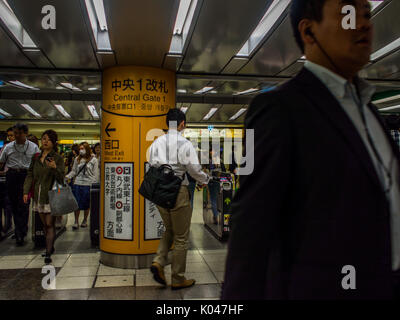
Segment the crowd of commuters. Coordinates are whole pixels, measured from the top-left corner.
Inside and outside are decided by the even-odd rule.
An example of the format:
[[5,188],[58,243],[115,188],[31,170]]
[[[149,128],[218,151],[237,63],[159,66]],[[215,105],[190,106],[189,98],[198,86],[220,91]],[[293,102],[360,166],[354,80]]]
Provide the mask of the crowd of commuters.
[[51,255],[55,252],[54,243],[56,234],[55,225],[55,217],[51,213],[48,192],[53,189],[55,183],[62,185],[69,182],[80,209],[75,212],[75,222],[73,226],[73,231],[79,228],[79,216],[80,210],[84,210],[84,216],[81,227],[86,227],[90,208],[90,185],[100,182],[100,144],[96,144],[92,149],[87,142],[73,145],[70,151],[65,157],[65,153],[59,150],[57,133],[53,130],[47,130],[41,134],[40,144],[38,138],[28,132],[28,126],[22,123],[18,123],[7,130],[7,140],[0,152],[0,239],[12,229],[12,219],[14,223],[14,236],[17,246],[23,246],[28,232],[28,222],[31,202],[32,198],[32,211],[39,214],[46,239],[45,263],[51,263]]

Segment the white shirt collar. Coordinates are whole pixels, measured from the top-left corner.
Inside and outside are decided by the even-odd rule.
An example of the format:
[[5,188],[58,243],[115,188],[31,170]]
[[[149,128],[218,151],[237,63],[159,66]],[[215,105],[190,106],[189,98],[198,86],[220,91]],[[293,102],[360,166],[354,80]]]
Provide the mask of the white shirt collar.
[[172,129],[172,128],[168,130],[168,134],[175,134],[182,135],[182,133],[181,132],[183,131],[178,131],[177,129]]
[[[307,69],[313,73],[319,80],[325,84],[325,85],[337,99],[342,99],[346,96],[348,86],[355,86],[344,78],[328,69],[322,66],[307,60],[304,65]],[[376,90],[375,86],[371,85],[366,81],[358,77],[354,80],[357,82],[363,104],[368,104],[370,101]]]

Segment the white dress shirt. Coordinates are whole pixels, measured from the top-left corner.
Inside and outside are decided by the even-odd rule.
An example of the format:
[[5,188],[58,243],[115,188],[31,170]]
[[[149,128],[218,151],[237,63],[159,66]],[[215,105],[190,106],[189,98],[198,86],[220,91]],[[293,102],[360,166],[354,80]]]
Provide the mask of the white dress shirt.
[[187,172],[197,181],[202,184],[207,184],[209,180],[209,176],[204,172],[201,169],[196,151],[192,143],[181,135],[176,129],[170,129],[167,134],[161,136],[154,141],[150,147],[149,154],[149,164],[152,166],[158,167],[164,164],[167,164],[171,166],[177,176],[183,178],[182,185],[188,185],[189,183],[185,173]]
[[30,165],[33,155],[40,152],[40,150],[36,144],[26,139],[25,144],[17,144],[16,141],[11,142],[6,145],[1,153],[0,158],[0,163],[6,163],[7,168],[18,169],[28,169]]
[[[398,179],[399,175],[399,167],[389,141],[382,127],[377,119],[368,106],[375,91],[374,87],[370,85],[363,79],[357,78],[357,83],[367,126],[377,151],[381,158],[386,168],[391,173],[392,181],[392,185],[387,195],[388,200],[390,204],[391,222],[392,250],[392,269],[397,271],[400,267],[400,188]],[[305,67],[324,83],[342,107],[356,128],[370,156],[384,190],[389,188],[389,180],[382,165],[378,160],[369,142],[358,104],[356,100],[358,96],[354,85],[342,77],[325,68],[310,61],[306,61]]]

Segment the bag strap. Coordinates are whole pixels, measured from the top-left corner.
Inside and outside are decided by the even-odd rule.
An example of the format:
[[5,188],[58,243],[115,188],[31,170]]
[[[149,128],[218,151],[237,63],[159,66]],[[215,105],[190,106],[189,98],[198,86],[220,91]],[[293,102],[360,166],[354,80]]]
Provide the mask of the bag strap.
[[86,168],[88,161],[84,164],[83,168],[82,166],[81,168],[78,172],[76,176],[76,177],[79,176],[80,173]]

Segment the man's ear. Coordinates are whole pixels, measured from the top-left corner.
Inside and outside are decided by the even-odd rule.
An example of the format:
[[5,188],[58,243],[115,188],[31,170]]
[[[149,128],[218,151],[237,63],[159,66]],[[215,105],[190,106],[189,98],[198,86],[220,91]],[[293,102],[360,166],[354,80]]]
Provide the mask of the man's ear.
[[313,23],[311,20],[307,19],[302,19],[299,23],[298,28],[305,48],[306,44],[307,45],[313,44],[315,41],[313,34]]

